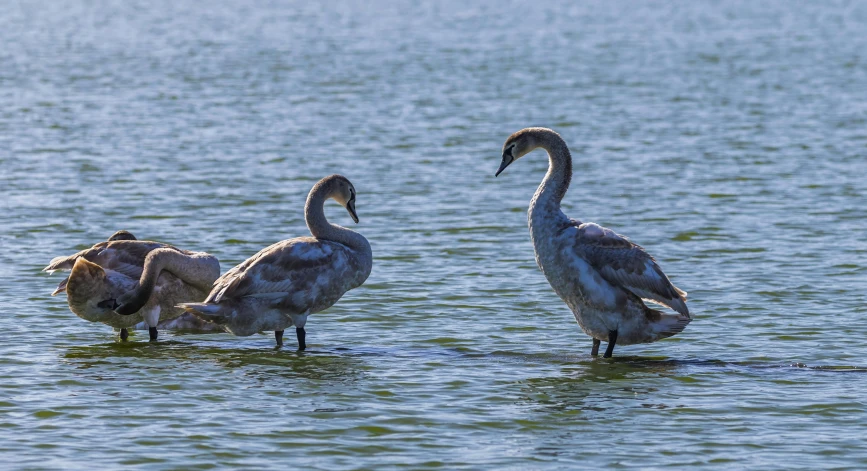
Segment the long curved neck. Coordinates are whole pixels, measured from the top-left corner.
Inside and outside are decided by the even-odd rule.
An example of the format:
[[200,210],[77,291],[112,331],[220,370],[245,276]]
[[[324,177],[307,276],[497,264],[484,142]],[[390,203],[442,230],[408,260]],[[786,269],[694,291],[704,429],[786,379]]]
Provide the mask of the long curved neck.
[[318,185],[313,188],[308,196],[305,207],[305,219],[307,226],[313,237],[340,243],[349,247],[355,250],[364,251],[369,251],[370,247],[368,242],[361,234],[341,226],[329,223],[324,214],[324,205],[326,201],[330,196],[331,189],[329,185]]
[[159,248],[150,252],[146,257],[140,282],[140,287],[152,290],[162,270],[168,271],[183,281],[203,291],[209,291],[213,284],[220,274],[219,262],[213,255],[202,252],[185,252],[172,248]]
[[537,208],[546,213],[560,213],[560,203],[565,195],[571,182],[572,170],[572,158],[565,141],[556,133],[547,131],[538,133],[536,137],[538,146],[545,150],[549,157],[549,168],[543,180],[535,193],[530,206],[531,213]]
[[145,259],[138,287],[117,299],[123,303],[114,310],[119,314],[127,315],[137,312],[149,301],[162,271],[168,271],[186,283],[206,293],[210,290],[213,283],[220,275],[219,261],[212,255],[202,252],[184,252],[172,247],[162,247],[150,251]]

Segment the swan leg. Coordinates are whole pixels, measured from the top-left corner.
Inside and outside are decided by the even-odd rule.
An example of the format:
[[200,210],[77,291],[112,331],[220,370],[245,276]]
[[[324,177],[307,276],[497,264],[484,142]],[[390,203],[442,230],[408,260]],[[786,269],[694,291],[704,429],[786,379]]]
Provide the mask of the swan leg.
[[149,335],[150,341],[156,341],[158,336],[157,328],[160,318],[161,308],[159,304],[158,304],[150,308],[144,308],[140,311],[145,322],[149,327]]
[[612,357],[613,352],[616,341],[618,334],[618,330],[609,331],[609,335],[608,344],[605,352],[602,358],[608,358]]
[[279,330],[274,332],[275,334],[275,338],[277,346],[282,346],[283,344],[283,338],[284,330]]
[[120,331],[120,338],[122,341],[126,341],[128,339],[129,335],[128,331],[126,328],[122,328]]
[[306,348],[306,330],[302,327],[298,327],[300,328],[296,328],[296,333],[298,341],[298,350],[303,352]]
[[591,351],[591,355],[594,356],[598,356],[598,353],[601,342],[599,339],[594,338],[592,347]]

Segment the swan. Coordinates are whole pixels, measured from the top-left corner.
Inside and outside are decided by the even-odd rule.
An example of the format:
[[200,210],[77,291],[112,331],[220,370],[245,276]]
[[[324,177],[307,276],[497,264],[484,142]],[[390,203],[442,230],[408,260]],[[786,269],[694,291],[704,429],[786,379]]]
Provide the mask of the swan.
[[[128,231],[124,230],[120,230],[111,235],[107,240],[109,242],[117,240],[137,240],[135,236]],[[51,294],[51,296],[55,296],[60,293],[66,291],[66,288],[69,277],[68,276],[63,280],[61,281],[57,287]],[[42,270],[50,273],[51,274],[56,270],[49,270],[50,266],[45,268]],[[60,260],[66,257],[58,257],[54,260]]]
[[230,270],[216,281],[206,300],[201,303],[181,303],[181,307],[205,320],[221,325],[230,333],[240,336],[248,336],[261,331],[275,331],[276,344],[281,347],[284,329],[295,325],[299,351],[306,348],[306,322],[309,315],[324,310],[338,301],[344,293],[363,284],[370,274],[372,266],[372,254],[370,244],[361,234],[328,222],[324,213],[324,204],[330,197],[346,208],[354,222],[359,223],[355,208],[356,192],[351,182],[342,175],[332,175],[322,179],[313,186],[307,198],[305,208],[305,220],[312,237],[299,237],[278,242],[264,249]]
[[[72,255],[54,258],[43,271],[72,270],[51,295],[66,292],[71,311],[85,320],[103,323],[120,330],[120,338],[125,341],[128,337],[128,329],[143,321],[148,325],[150,340],[157,340],[160,322],[174,319],[184,314],[183,310],[175,307],[176,303],[188,300],[203,299],[220,273],[219,261],[208,253],[183,251],[169,245],[150,241],[139,241],[128,231],[119,231],[106,241]],[[163,327],[170,327],[175,324],[162,323]]]
[[[680,333],[692,319],[685,302],[687,293],[674,286],[655,261],[644,249],[611,230],[590,222],[584,223],[567,217],[561,210],[561,202],[569,186],[572,174],[572,159],[566,144],[559,134],[547,128],[526,128],[511,135],[503,146],[501,163],[495,177],[515,161],[539,147],[549,155],[549,169],[530,203],[528,214],[529,229],[537,263],[554,290],[569,307],[582,330],[594,340],[590,355],[597,356],[602,339],[608,342],[604,357],[612,357],[615,344],[624,345],[653,342]],[[649,301],[672,308],[678,314],[667,314],[648,307],[644,301]]]

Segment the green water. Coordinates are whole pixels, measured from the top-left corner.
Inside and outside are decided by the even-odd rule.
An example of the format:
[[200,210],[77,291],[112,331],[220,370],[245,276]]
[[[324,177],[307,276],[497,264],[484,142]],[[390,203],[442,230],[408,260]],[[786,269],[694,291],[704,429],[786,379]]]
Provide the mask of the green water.
[[[276,469],[600,469],[604,468],[859,469],[867,466],[867,331],[865,298],[867,185],[867,5],[862,2],[412,2],[173,2],[16,2],[0,12],[0,454],[7,468]],[[370,240],[376,261],[368,282],[307,323],[309,351],[275,350],[272,336],[182,335],[164,332],[155,344],[140,333],[121,344],[109,328],[77,319],[61,298],[48,296],[60,279],[39,273],[51,258],[88,246],[118,230],[219,256],[224,271],[275,241],[306,234],[302,207],[312,183],[331,172],[347,175],[357,188],[358,230]],[[575,175],[563,208],[572,218],[604,224],[645,247],[688,297],[695,319],[681,335],[654,344],[619,347],[611,361],[589,357],[590,343],[535,266],[526,223],[526,207],[548,164],[542,153],[531,154],[494,180],[506,136],[529,125],[552,127],[564,136],[575,157]],[[333,204],[325,210],[333,222],[351,225],[346,211]]]

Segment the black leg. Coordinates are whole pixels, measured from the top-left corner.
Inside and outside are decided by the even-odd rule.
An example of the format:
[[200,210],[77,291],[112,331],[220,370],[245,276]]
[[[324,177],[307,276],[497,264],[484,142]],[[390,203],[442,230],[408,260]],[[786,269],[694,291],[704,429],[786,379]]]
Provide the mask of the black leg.
[[149,332],[150,340],[153,341],[157,340],[158,334],[157,328],[155,327],[149,327]]
[[618,330],[609,331],[609,335],[608,344],[605,352],[602,358],[608,358],[612,357],[613,352],[616,342],[618,334]]
[[129,335],[128,331],[126,328],[122,328],[120,331],[120,339],[124,341],[125,341],[128,339]]
[[274,331],[275,335],[275,338],[277,346],[282,346],[283,344],[283,338],[284,330]]
[[306,336],[306,332],[304,328],[302,327],[303,328],[298,328],[297,327],[296,332],[298,343],[298,350],[303,352],[306,348],[306,342],[305,340]]
[[593,344],[591,352],[592,357],[593,356],[598,356],[598,353],[601,342],[599,339],[593,339]]

